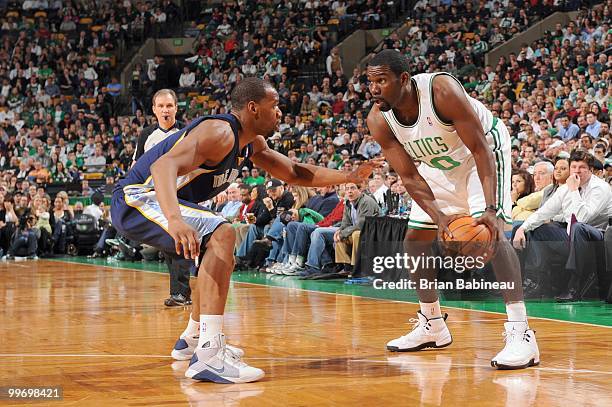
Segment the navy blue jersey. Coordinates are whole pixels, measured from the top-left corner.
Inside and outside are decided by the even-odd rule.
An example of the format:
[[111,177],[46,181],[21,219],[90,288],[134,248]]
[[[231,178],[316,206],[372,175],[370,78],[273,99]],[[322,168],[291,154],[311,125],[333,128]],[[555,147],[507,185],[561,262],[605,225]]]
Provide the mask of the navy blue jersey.
[[203,121],[213,119],[224,120],[230,124],[233,132],[234,142],[233,148],[220,163],[212,167],[201,164],[197,169],[177,178],[177,198],[194,203],[199,203],[210,199],[226,189],[239,176],[239,169],[252,154],[252,144],[247,145],[240,152],[238,132],[240,125],[236,117],[230,114],[221,114],[201,117],[195,120],[188,126],[168,137],[142,155],[124,179],[118,183],[116,189],[122,189],[126,193],[147,193],[154,189],[150,168],[153,163],[163,155],[190,135],[191,131]]

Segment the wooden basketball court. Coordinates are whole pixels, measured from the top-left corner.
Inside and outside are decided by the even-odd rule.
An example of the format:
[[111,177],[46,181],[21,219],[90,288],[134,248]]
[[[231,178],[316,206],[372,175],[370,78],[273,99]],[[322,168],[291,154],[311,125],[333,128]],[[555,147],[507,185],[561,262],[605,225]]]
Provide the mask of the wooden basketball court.
[[[35,402],[39,405],[118,406],[185,405],[208,406],[307,406],[342,405],[382,406],[399,405],[477,405],[526,406],[581,405],[612,406],[612,331],[611,327],[533,318],[529,324],[536,330],[542,358],[541,366],[519,371],[496,371],[489,366],[490,358],[502,348],[503,314],[447,308],[454,344],[443,350],[414,353],[388,353],[384,343],[410,330],[409,319],[415,317],[417,304],[264,285],[232,282],[224,329],[230,343],[245,349],[247,362],[266,371],[266,377],[258,383],[227,385],[194,382],[182,376],[189,362],[174,362],[168,354],[189,317],[189,309],[163,307],[168,291],[168,275],[62,261],[0,262],[0,296],[2,300],[0,350],[0,386],[31,387],[63,386],[63,401]],[[1,404],[25,405],[4,399]],[[612,313],[612,307],[602,306],[603,312]]]

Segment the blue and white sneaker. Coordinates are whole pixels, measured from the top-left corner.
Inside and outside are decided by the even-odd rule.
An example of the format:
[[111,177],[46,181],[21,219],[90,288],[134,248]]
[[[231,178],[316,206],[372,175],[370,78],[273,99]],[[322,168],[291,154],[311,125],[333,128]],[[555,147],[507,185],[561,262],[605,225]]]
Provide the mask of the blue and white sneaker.
[[224,384],[240,383],[244,383],[256,381],[262,378],[265,374],[263,370],[248,365],[241,360],[241,357],[236,354],[227,347],[225,341],[225,335],[219,334],[207,342],[200,348],[196,350],[191,360],[185,376],[192,379],[200,381],[207,381]]
[[283,272],[281,273],[288,276],[293,276],[300,275],[306,269],[303,267],[298,265],[298,264],[294,264],[290,266],[280,270]]
[[[176,360],[182,361],[185,360],[190,360],[194,354],[196,348],[199,340],[199,336],[192,337],[188,336],[181,336],[176,342],[172,351],[171,356]],[[240,357],[244,356],[244,351],[241,349],[227,344],[226,346],[234,353]]]

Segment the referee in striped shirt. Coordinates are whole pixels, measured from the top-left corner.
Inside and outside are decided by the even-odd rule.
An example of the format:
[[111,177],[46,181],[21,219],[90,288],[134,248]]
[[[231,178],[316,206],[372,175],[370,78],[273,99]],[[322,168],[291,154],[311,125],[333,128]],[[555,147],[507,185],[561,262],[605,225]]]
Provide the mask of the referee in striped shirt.
[[[178,131],[183,127],[181,123],[176,121],[177,107],[177,98],[175,92],[169,89],[161,89],[154,94],[153,99],[153,112],[157,119],[157,123],[146,128],[142,131],[139,137],[136,150],[134,154],[134,163],[148,150],[172,134]],[[163,302],[167,306],[183,306],[191,304],[190,271],[194,264],[194,260],[188,260],[176,255],[176,253],[163,253],[169,270],[170,278],[170,297]]]

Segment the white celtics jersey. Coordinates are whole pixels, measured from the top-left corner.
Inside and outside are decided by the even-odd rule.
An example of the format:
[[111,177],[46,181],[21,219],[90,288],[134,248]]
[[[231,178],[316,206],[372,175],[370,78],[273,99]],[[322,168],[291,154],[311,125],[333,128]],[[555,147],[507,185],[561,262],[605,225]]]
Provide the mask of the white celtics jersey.
[[[412,126],[403,125],[397,120],[392,110],[381,112],[396,137],[411,157],[424,163],[433,168],[446,171],[451,170],[461,165],[469,159],[472,155],[459,136],[454,126],[443,122],[437,115],[433,106],[432,83],[435,76],[440,75],[452,75],[445,73],[434,73],[432,74],[419,74],[412,77],[413,85],[416,85],[417,95],[419,102],[419,112],[417,120]],[[496,143],[500,143],[500,139],[496,141],[490,133],[494,123],[492,114],[483,104],[465,93],[467,98],[480,120],[490,146],[494,148]],[[444,103],[438,99],[437,103]]]

